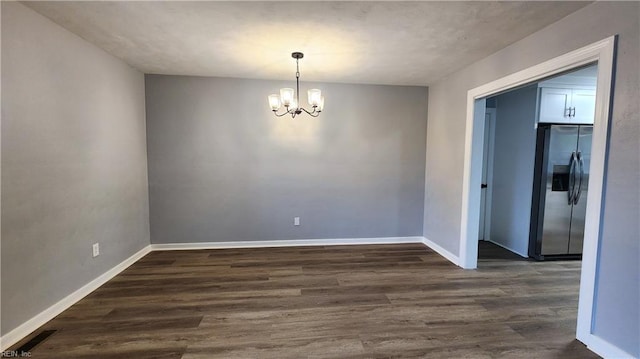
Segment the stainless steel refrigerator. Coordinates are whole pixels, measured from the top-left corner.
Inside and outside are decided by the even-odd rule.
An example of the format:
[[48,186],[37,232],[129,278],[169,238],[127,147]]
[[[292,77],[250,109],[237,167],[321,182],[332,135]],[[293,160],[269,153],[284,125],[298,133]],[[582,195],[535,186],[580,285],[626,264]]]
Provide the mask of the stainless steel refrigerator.
[[529,247],[529,255],[539,260],[581,258],[583,243],[586,209],[586,197],[588,189],[589,170],[591,155],[592,125],[563,125],[539,124],[537,132],[537,143],[533,195]]

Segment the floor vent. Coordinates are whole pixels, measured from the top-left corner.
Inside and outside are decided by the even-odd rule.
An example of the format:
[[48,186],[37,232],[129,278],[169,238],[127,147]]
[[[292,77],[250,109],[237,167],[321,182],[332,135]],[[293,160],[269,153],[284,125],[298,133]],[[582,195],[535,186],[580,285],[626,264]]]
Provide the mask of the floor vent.
[[17,347],[16,352],[20,353],[29,352],[35,347],[46,340],[47,339],[53,334],[57,331],[55,330],[44,330],[38,334],[18,348]]

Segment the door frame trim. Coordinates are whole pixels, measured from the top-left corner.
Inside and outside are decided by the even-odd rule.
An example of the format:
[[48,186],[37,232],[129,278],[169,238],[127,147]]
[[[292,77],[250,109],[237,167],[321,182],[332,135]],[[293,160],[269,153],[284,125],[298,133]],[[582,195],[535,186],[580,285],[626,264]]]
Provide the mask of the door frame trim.
[[591,171],[587,201],[585,233],[581,274],[577,328],[577,339],[587,344],[591,337],[598,257],[598,247],[600,235],[604,180],[605,175],[612,89],[614,70],[616,42],[617,36],[612,36],[600,41],[472,89],[467,93],[463,183],[462,192],[460,247],[460,266],[470,269],[477,268],[477,241],[479,228],[480,186],[482,166],[482,153],[486,97],[560,73],[592,63],[598,62],[598,77],[596,91],[596,104],[592,146]]

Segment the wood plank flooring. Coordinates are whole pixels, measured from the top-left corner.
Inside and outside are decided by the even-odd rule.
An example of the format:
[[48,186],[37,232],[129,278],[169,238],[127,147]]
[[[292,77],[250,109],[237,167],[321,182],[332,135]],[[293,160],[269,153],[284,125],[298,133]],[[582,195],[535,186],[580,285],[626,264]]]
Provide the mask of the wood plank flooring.
[[598,357],[574,339],[580,262],[535,262],[504,259],[494,254],[485,259],[481,255],[490,251],[480,249],[479,270],[461,270],[421,244],[393,245],[340,246],[152,252],[43,327],[58,331],[31,351],[34,358],[383,358],[391,357],[460,358],[585,358]]

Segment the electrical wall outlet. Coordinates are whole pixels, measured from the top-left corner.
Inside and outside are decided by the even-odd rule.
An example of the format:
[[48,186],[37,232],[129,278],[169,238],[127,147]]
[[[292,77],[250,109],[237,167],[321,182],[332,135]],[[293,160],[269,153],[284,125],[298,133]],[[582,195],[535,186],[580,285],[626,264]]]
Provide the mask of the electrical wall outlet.
[[300,217],[294,217],[294,226],[300,226]]
[[93,243],[92,249],[93,257],[95,257],[99,256],[100,252],[99,245],[99,243],[95,243],[94,245]]

